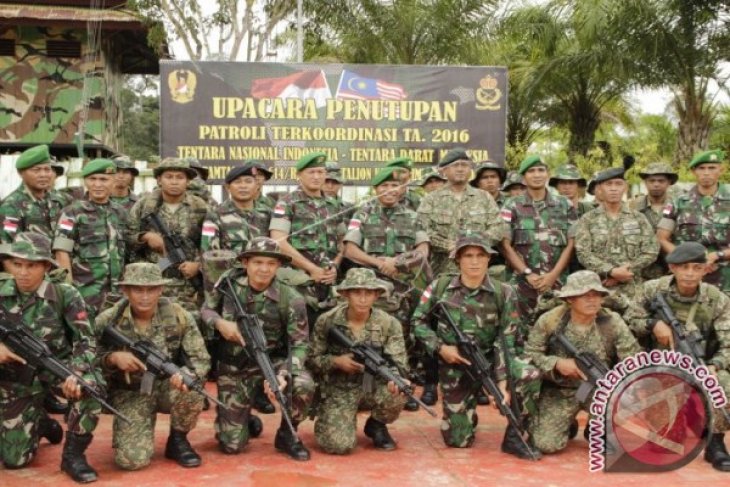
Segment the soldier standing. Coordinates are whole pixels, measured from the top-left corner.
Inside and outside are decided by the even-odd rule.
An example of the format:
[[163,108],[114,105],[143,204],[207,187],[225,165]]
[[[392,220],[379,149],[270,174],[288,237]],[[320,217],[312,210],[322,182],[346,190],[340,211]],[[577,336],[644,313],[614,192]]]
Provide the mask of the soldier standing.
[[[170,431],[165,450],[165,457],[177,461],[182,467],[198,467],[202,460],[189,443],[187,435],[195,426],[203,405],[203,397],[197,392],[188,391],[179,373],[165,380],[155,379],[147,391],[144,379],[145,364],[130,352],[102,343],[99,348],[102,367],[107,375],[112,405],[132,421],[128,424],[115,417],[113,425],[114,462],[123,470],[139,470],[150,464],[154,448],[154,432],[157,412],[170,413]],[[125,297],[111,308],[101,313],[96,320],[96,328],[100,334],[109,325],[133,341],[145,340],[150,342],[160,351],[178,362],[185,372],[204,379],[208,371],[210,358],[193,316],[178,304],[162,296],[164,286],[170,281],[163,278],[159,266],[149,263],[136,263],[125,266],[123,281],[118,282]]]
[[113,161],[106,159],[94,159],[83,168],[82,173],[88,193],[87,199],[76,201],[62,211],[53,244],[53,249],[60,266],[70,272],[71,280],[83,297],[92,316],[104,309],[108,296],[113,303],[118,292],[117,283],[121,276],[126,252],[126,232],[127,222],[124,208],[110,200],[116,167]]
[[[46,236],[33,232],[18,233],[15,243],[9,245],[0,255],[13,279],[0,280],[0,309],[4,320],[19,319],[18,326],[24,326],[47,345],[55,357],[65,357],[64,362],[77,374],[92,385],[104,386],[97,369],[96,341],[82,298],[76,289],[66,283],[52,283],[45,277],[48,271],[58,266],[52,258],[50,241]],[[30,375],[21,358],[0,341],[0,457],[6,468],[23,468],[34,458],[41,437],[47,437],[53,444],[61,441],[62,432],[56,422],[48,418],[42,408],[43,398],[49,388],[69,399],[72,403],[67,418],[67,433],[62,455],[61,469],[77,482],[94,482],[98,474],[87,462],[84,452],[91,443],[100,412],[100,405],[94,399],[82,398],[82,392],[75,378],[71,376],[60,384],[46,370]]]
[[52,185],[54,178],[54,172],[51,166],[51,158],[48,145],[38,145],[24,151],[16,161],[16,168],[22,180],[22,184],[2,201],[0,205],[0,243],[9,243],[13,241],[17,233],[28,231],[40,233],[52,240],[61,209],[65,206],[65,200],[54,191]]
[[216,207],[218,203],[212,196],[208,187],[207,182],[209,174],[209,169],[201,164],[197,158],[187,158],[183,160],[188,162],[190,167],[195,171],[196,175],[188,182],[187,189],[189,193],[202,199],[212,208]]
[[505,181],[507,171],[503,166],[492,161],[488,160],[477,165],[474,177],[469,183],[471,186],[485,191],[491,195],[499,207],[502,208],[505,202],[505,197],[501,190],[501,186]]
[[423,190],[425,194],[427,194],[432,192],[443,187],[446,182],[446,178],[432,168],[428,168],[424,170],[421,180],[418,184]]
[[[236,294],[246,313],[258,315],[267,341],[267,353],[276,370],[281,391],[291,390],[292,402],[292,421],[295,427],[306,418],[315,388],[314,382],[305,367],[309,346],[309,329],[304,299],[299,293],[276,278],[277,271],[282,264],[289,262],[289,257],[282,253],[277,242],[267,237],[257,237],[250,242],[246,250],[240,254],[241,263],[246,270],[246,277],[237,269],[230,271]],[[210,295],[202,311],[203,320],[207,326],[218,331],[223,339],[219,352],[218,399],[226,405],[226,409],[218,409],[215,425],[220,451],[227,454],[239,454],[249,440],[249,417],[252,399],[257,385],[263,380],[255,360],[245,352],[243,339],[236,320],[234,304],[228,296],[222,299],[218,294]],[[283,418],[274,442],[276,448],[296,460],[309,460],[310,454],[306,447],[292,435]]]
[[385,167],[390,167],[399,169],[397,175],[399,176],[401,184],[399,202],[408,208],[414,211],[417,211],[421,202],[421,196],[411,188],[408,186],[411,179],[413,163],[411,159],[406,157],[399,157],[386,162]]
[[112,192],[110,200],[122,206],[129,212],[134,204],[138,201],[139,197],[133,192],[135,178],[139,175],[139,171],[135,166],[132,160],[128,156],[122,155],[113,159],[116,166],[116,170]]
[[509,172],[505,181],[501,189],[506,195],[507,199],[522,195],[526,192],[526,186],[523,180],[522,175],[517,172],[512,171]]
[[504,226],[499,216],[499,210],[494,200],[489,194],[468,185],[470,174],[474,163],[463,149],[453,149],[446,154],[439,163],[449,183],[445,187],[425,196],[418,209],[418,226],[427,233],[431,241],[432,269],[435,275],[448,271],[456,271],[448,255],[453,249],[458,232],[468,230],[485,233],[489,245],[498,244],[502,239]]
[[586,179],[582,177],[577,167],[571,164],[565,164],[558,167],[554,176],[550,177],[549,182],[549,186],[554,187],[560,195],[566,197],[571,203],[575,209],[578,218],[595,207],[592,203],[582,199],[581,190],[586,188],[587,184]]
[[602,307],[602,299],[611,292],[602,285],[598,274],[588,270],[582,270],[570,275],[562,289],[554,294],[565,302],[542,315],[531,329],[525,351],[532,361],[544,374],[537,406],[538,414],[531,416],[530,433],[536,447],[544,453],[553,453],[565,448],[575,416],[581,409],[589,410],[589,404],[581,404],[575,396],[581,380],[586,380],[573,357],[556,341],[550,338],[559,331],[581,352],[593,353],[609,369],[622,360],[639,352],[641,348],[626,324],[618,314]]
[[[252,159],[244,160],[244,164],[252,163],[257,170],[256,175],[256,179],[258,186],[256,201],[256,208],[263,213],[266,209],[270,213],[274,208],[275,204],[275,200],[271,197],[263,194],[263,189],[264,183],[272,178],[274,174],[269,167],[261,161]],[[268,233],[268,226],[266,230]]]
[[355,268],[349,270],[345,278],[336,290],[346,301],[319,317],[314,328],[309,363],[313,371],[320,378],[321,400],[315,425],[315,437],[319,445],[325,452],[333,454],[346,454],[353,451],[357,443],[356,437],[357,413],[361,406],[372,411],[364,427],[365,435],[372,439],[376,449],[392,450],[397,447],[386,427],[397,419],[404,405],[404,400],[393,383],[374,383],[373,377],[365,374],[363,365],[353,360],[349,350],[328,340],[330,328],[337,328],[356,344],[365,343],[382,350],[393,362],[394,367],[402,371],[407,370],[407,359],[402,329],[398,320],[381,310],[372,307],[375,301],[388,292],[388,284],[377,278],[371,269]]
[[[730,373],[727,368],[730,363],[730,298],[715,286],[701,281],[707,271],[707,252],[702,244],[695,242],[682,242],[666,258],[671,274],[644,283],[637,292],[626,315],[626,320],[636,336],[641,338],[651,336],[658,347],[674,349],[674,340],[671,328],[648,311],[648,307],[654,296],[662,293],[675,315],[684,324],[684,332],[688,335],[699,333],[705,346],[705,355],[701,357],[706,363],[711,374],[716,376],[727,397],[730,397]],[[730,457],[724,443],[724,436],[730,425],[716,408],[711,439],[705,450],[705,460],[719,471],[730,471]]]
[[708,264],[712,271],[705,276],[705,281],[721,288],[723,292],[730,293],[730,248],[728,244],[728,214],[730,214],[730,188],[726,185],[720,185],[719,181],[725,169],[723,165],[725,154],[718,150],[711,150],[697,154],[688,165],[698,183],[687,193],[679,196],[665,207],[662,220],[658,224],[657,236],[664,252],[669,255],[680,242],[695,241],[702,243],[708,250]]
[[[642,281],[642,270],[656,261],[659,247],[651,225],[643,214],[631,209],[621,200],[626,190],[625,168],[611,168],[598,173],[590,183],[596,188],[596,194],[601,194],[602,204],[579,219],[574,228],[575,249],[580,262],[586,269],[594,271],[599,275],[605,286],[629,298],[633,295],[634,287]],[[589,192],[594,188],[589,184]]]
[[567,268],[573,251],[574,241],[568,237],[569,228],[576,219],[575,208],[566,197],[550,194],[545,185],[549,177],[548,166],[536,155],[525,158],[520,165],[519,172],[523,177],[528,190],[524,195],[511,198],[501,210],[502,219],[510,226],[502,242],[503,253],[514,273],[513,280],[518,292],[518,309],[523,319],[528,319],[532,314],[540,294],[561,286],[564,281]]

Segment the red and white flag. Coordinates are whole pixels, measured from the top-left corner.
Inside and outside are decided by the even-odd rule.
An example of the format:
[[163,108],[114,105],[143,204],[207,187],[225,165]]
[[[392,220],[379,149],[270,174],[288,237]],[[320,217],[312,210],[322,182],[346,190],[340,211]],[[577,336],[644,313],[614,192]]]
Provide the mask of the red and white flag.
[[312,70],[310,71],[300,71],[284,77],[274,78],[263,78],[253,80],[251,88],[251,96],[258,99],[263,98],[283,98],[314,99],[317,107],[320,108],[326,106],[327,99],[332,97],[326,78],[322,70]]
[[202,230],[202,235],[207,237],[211,237],[215,236],[216,232],[216,227],[213,223],[205,221],[203,225]]
[[59,222],[59,226],[61,230],[69,232],[73,230],[74,226],[74,221],[67,217],[66,218],[62,218]]
[[348,230],[356,230],[360,229],[361,225],[361,221],[353,218],[354,219],[351,219],[348,226]]

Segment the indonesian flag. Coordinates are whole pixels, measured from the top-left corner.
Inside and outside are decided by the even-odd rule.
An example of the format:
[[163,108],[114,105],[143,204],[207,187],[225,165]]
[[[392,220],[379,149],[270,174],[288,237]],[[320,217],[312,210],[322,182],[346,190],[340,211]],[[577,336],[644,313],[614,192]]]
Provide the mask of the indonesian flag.
[[500,215],[503,221],[510,223],[512,219],[512,214],[511,210],[504,208],[500,210]]
[[664,206],[663,211],[663,215],[667,217],[670,217],[673,213],[674,210],[673,205],[672,203],[668,203]]
[[273,211],[274,214],[280,216],[285,216],[286,212],[286,210],[285,206],[283,202],[278,202],[275,207]]
[[348,230],[358,230],[361,226],[361,221],[353,218],[354,219],[351,219],[348,226]]
[[202,235],[207,237],[211,237],[215,236],[216,232],[216,228],[214,224],[210,222],[204,222],[202,229]]
[[429,285],[424,291],[422,295],[420,300],[421,304],[425,304],[430,298],[432,294],[432,285]]
[[11,217],[5,217],[3,225],[3,230],[8,233],[13,233],[17,232],[18,226],[18,219]]
[[332,97],[326,78],[322,70],[312,70],[310,71],[300,71],[284,77],[276,78],[263,78],[253,80],[251,91],[251,96],[258,99],[263,98],[297,98],[302,100],[311,98],[315,100],[315,104],[319,108],[326,106],[326,100]]
[[59,225],[60,229],[64,231],[72,231],[74,227],[74,222],[72,219],[65,217],[60,220]]

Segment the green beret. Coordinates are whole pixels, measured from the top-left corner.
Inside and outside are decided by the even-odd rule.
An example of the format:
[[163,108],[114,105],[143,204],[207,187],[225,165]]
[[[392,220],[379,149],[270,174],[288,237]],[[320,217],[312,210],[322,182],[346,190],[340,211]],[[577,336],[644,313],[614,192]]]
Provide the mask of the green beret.
[[376,187],[381,184],[387,181],[392,180],[399,182],[401,182],[396,175],[397,171],[403,168],[399,167],[385,167],[378,171],[371,181],[371,186]]
[[691,169],[695,167],[704,163],[723,163],[725,155],[723,151],[719,150],[709,150],[696,154],[689,164],[689,168]]
[[706,248],[698,242],[689,241],[677,245],[673,251],[665,257],[666,262],[670,264],[699,263],[706,263],[707,261]]
[[464,149],[460,148],[455,148],[446,153],[446,154],[441,160],[438,165],[438,167],[442,168],[447,166],[452,163],[458,160],[466,160],[471,162],[472,160],[468,155]]
[[83,167],[82,172],[82,177],[86,178],[87,177],[96,174],[116,174],[116,165],[113,161],[109,159],[99,158],[91,161]]
[[534,166],[539,164],[546,165],[542,160],[539,155],[533,155],[525,158],[521,163],[518,172],[520,175],[524,175],[527,170]]
[[387,167],[395,167],[410,170],[412,169],[412,160],[407,157],[399,157],[389,161],[384,165]]
[[30,148],[21,153],[21,154],[16,161],[16,170],[24,170],[39,164],[50,163],[51,158],[48,145],[42,144]]
[[327,156],[325,152],[314,152],[306,154],[299,159],[296,164],[295,167],[297,171],[301,171],[305,169],[311,168],[326,167]]

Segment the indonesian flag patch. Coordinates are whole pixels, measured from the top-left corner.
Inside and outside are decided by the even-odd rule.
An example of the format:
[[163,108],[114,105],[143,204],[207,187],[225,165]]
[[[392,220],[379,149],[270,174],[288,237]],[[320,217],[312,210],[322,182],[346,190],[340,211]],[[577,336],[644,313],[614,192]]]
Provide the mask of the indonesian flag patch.
[[506,208],[502,208],[500,212],[500,217],[506,222],[511,222],[512,218],[512,211]]
[[284,216],[286,213],[286,211],[284,203],[280,202],[278,203],[277,203],[273,211],[274,215]]
[[672,215],[673,213],[673,204],[671,203],[667,203],[663,209],[663,211],[662,212],[665,217],[668,217]]
[[215,236],[216,232],[216,228],[215,225],[209,222],[204,222],[202,229],[202,235],[207,237],[211,237]]
[[79,312],[78,312],[76,316],[76,320],[83,320],[87,319],[88,315],[86,311],[84,310]]
[[15,218],[11,217],[5,217],[3,226],[3,230],[8,233],[13,233],[17,232],[18,228],[18,224],[19,220]]
[[71,218],[63,217],[59,222],[59,228],[64,231],[72,231],[74,227],[74,222]]
[[429,285],[423,292],[423,293],[420,300],[421,304],[425,304],[430,298],[432,294],[432,285]]
[[351,219],[348,226],[348,230],[356,230],[360,229],[361,225],[361,221],[353,218],[354,219]]

